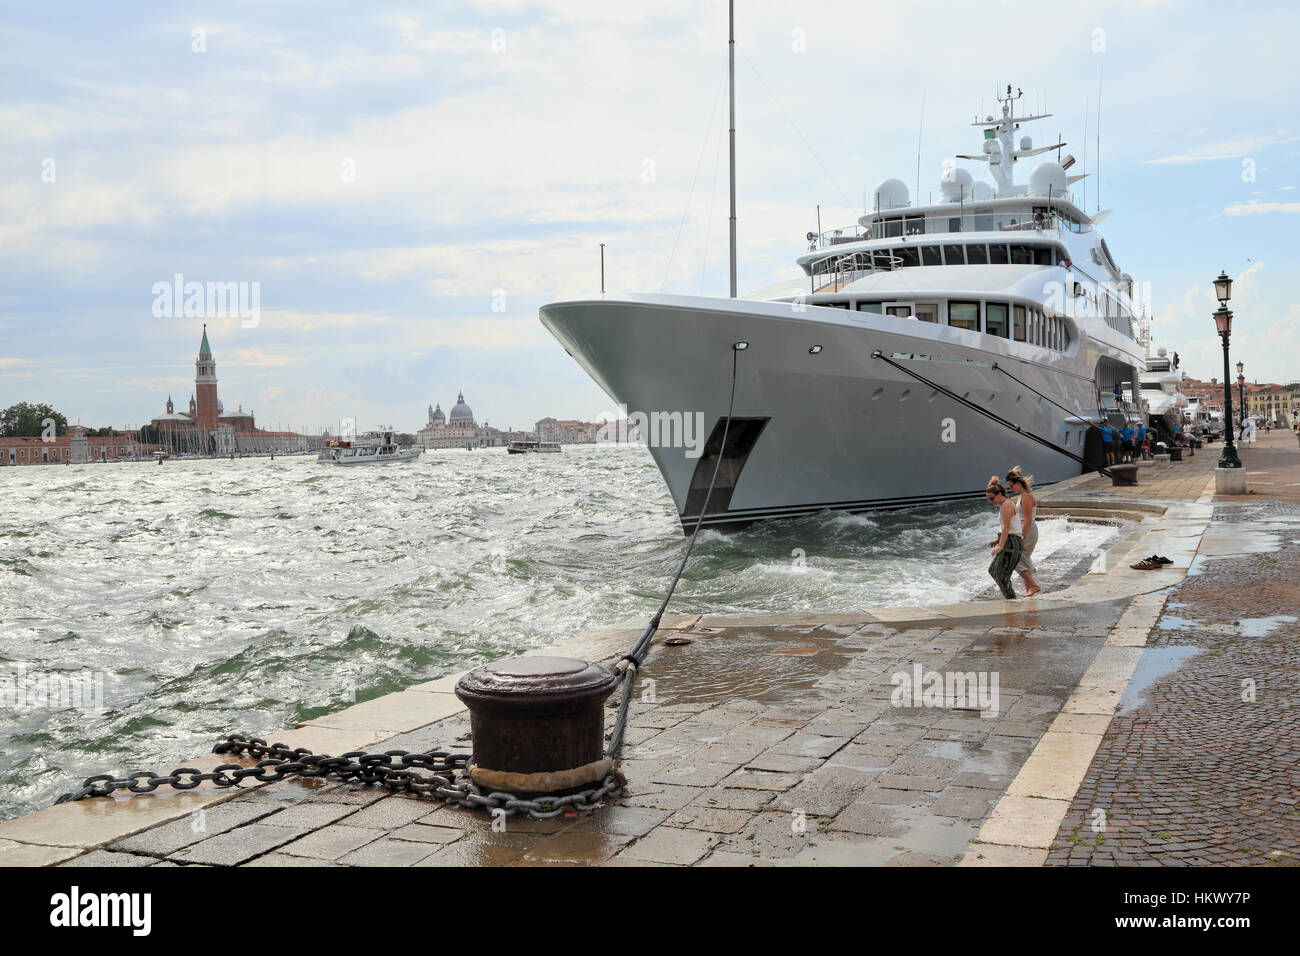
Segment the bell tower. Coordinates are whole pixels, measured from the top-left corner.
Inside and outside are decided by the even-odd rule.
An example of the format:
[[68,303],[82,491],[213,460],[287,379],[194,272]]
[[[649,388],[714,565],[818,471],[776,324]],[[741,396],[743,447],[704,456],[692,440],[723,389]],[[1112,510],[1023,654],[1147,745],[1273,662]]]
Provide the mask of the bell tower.
[[202,428],[215,430],[218,424],[218,416],[217,381],[214,361],[207,337],[205,324],[199,352],[196,362],[196,424]]

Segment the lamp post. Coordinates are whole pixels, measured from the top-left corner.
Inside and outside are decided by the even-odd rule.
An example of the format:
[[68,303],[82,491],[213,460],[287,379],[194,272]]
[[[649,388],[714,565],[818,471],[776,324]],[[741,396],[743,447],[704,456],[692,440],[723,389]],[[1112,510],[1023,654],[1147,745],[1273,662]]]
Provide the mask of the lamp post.
[[1221,274],[1214,282],[1216,293],[1220,306],[1213,314],[1217,330],[1221,338],[1223,349],[1224,366],[1225,430],[1225,442],[1218,468],[1238,469],[1242,467],[1232,436],[1232,416],[1229,343],[1233,313],[1227,308],[1227,303],[1230,298],[1232,280],[1222,271]]

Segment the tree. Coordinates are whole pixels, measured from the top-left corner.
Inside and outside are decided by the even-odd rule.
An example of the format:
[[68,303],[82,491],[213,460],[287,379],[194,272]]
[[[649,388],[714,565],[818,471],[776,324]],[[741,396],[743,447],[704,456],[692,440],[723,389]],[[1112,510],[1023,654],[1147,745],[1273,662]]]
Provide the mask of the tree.
[[50,419],[55,427],[55,435],[65,435],[67,431],[67,418],[45,403],[20,402],[0,412],[0,437],[43,437],[47,434],[45,422]]

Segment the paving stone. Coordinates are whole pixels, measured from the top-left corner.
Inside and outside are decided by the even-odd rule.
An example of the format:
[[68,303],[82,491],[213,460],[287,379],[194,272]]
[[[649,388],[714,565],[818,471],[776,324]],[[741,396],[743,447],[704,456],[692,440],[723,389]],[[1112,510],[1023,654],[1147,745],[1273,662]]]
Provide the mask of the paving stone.
[[134,867],[149,866],[158,862],[156,857],[142,855],[124,852],[118,852],[102,850],[94,850],[58,864],[59,867]]
[[368,866],[401,867],[412,866],[437,851],[437,845],[421,842],[419,843],[385,837],[346,854],[338,859],[338,863],[349,866]]
[[938,796],[930,808],[931,812],[937,815],[954,817],[973,820],[980,820],[985,816],[992,804],[1000,795],[1000,791],[959,787],[954,786],[947,789]]
[[350,826],[391,830],[415,821],[429,813],[432,807],[431,803],[415,798],[396,796],[390,796],[361,809],[347,818]]
[[279,847],[307,833],[307,829],[301,828],[268,826],[260,823],[252,823],[230,830],[174,852],[168,857],[179,862],[202,863],[224,866],[235,866]]
[[188,816],[117,841],[110,849],[156,856],[165,856],[185,847],[270,815],[280,809],[281,804],[247,801],[237,799],[202,809]]
[[307,857],[325,860],[335,860],[344,855],[386,835],[386,831],[375,828],[363,828],[341,823],[325,827],[302,837],[281,847],[277,852],[290,855]]
[[[632,836],[608,833],[564,831],[545,838],[527,851],[522,859],[534,862],[559,863],[576,863],[586,865],[597,865],[606,861],[633,840]],[[665,832],[661,829],[654,832]]]
[[648,835],[639,839],[619,855],[631,860],[687,865],[692,864],[701,859],[719,840],[717,834],[667,827],[660,827]]
[[286,826],[309,829],[317,829],[328,825],[357,812],[356,805],[344,803],[304,802],[279,811],[269,816],[261,818],[260,822],[274,826]]
[[391,836],[395,839],[413,842],[445,844],[454,842],[465,835],[465,830],[440,826],[431,826],[416,822],[399,828],[391,832]]
[[754,816],[754,811],[692,805],[673,814],[666,821],[667,826],[707,831],[718,833],[736,833],[743,829]]

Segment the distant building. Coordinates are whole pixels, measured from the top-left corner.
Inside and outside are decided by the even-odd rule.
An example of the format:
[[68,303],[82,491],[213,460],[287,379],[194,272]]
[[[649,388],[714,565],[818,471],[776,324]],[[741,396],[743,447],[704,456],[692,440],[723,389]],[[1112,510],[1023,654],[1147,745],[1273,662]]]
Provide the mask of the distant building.
[[539,441],[566,444],[575,444],[594,443],[603,438],[602,432],[608,430],[608,422],[592,423],[573,420],[559,420],[549,417],[538,421],[533,428]]
[[142,444],[129,434],[108,437],[86,436],[84,427],[74,426],[69,428],[69,434],[47,440],[38,437],[26,438],[0,438],[0,465],[17,465],[94,462],[121,460],[132,460],[149,457],[157,446]]
[[465,401],[463,392],[459,392],[455,403],[448,414],[444,414],[439,404],[429,407],[426,425],[416,433],[416,441],[425,448],[501,447],[512,441],[528,437],[526,433],[503,431],[492,427],[485,421],[481,426],[476,423],[472,409]]
[[288,431],[270,431],[256,427],[253,410],[245,412],[240,404],[235,412],[226,412],[217,392],[218,384],[215,361],[204,326],[202,338],[196,362],[195,391],[189,400],[188,413],[176,412],[170,394],[165,404],[165,412],[150,421],[150,426],[157,430],[162,443],[183,452],[219,455],[306,451],[314,447],[318,439]]

